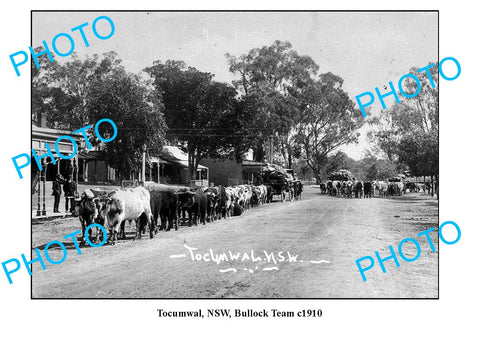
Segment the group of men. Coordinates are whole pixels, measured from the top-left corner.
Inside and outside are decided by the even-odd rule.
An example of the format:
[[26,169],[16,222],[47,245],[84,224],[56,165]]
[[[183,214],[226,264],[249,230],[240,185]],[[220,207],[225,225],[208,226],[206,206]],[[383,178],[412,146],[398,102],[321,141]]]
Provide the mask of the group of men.
[[74,207],[74,201],[75,195],[77,191],[77,187],[76,182],[72,180],[71,176],[67,176],[65,179],[61,174],[57,174],[53,182],[52,187],[53,193],[52,191],[52,196],[54,196],[54,202],[53,213],[60,213],[59,208],[60,200],[62,192],[62,187],[63,185],[63,190],[65,197],[65,212],[68,213],[68,212],[73,213]]

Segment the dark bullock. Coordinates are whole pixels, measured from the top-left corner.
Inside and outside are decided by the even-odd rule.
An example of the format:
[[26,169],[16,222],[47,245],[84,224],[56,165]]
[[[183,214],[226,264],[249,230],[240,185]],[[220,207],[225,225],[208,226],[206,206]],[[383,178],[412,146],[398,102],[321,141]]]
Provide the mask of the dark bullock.
[[371,182],[365,182],[364,185],[364,198],[371,198],[373,193],[373,183]]
[[[161,223],[160,230],[169,231],[173,227],[178,230],[177,216],[178,202],[178,198],[175,192],[171,189],[166,188],[164,189],[155,189],[150,191],[150,203],[153,216],[153,224],[156,232],[158,224],[158,217],[160,217]],[[168,226],[166,225],[168,220]]]
[[363,192],[364,192],[363,183],[362,181],[356,181],[356,183],[354,185],[354,189],[353,189],[355,194],[355,198],[362,198]]
[[294,196],[297,200],[301,200],[301,195],[303,191],[303,185],[301,181],[299,180],[298,180],[294,182]]
[[322,194],[328,193],[327,192],[327,185],[324,183],[320,183],[320,190]]
[[271,203],[273,199],[273,193],[274,195],[273,188],[270,184],[265,184],[267,191],[267,195],[266,193],[267,199],[267,203]]
[[189,220],[188,225],[191,226],[193,221],[196,226],[199,222],[205,224],[206,220],[207,198],[206,194],[200,190],[194,191],[181,191],[177,193],[178,197],[178,204],[180,209],[182,209],[182,215],[185,219],[185,212],[187,212],[189,216]]
[[220,192],[220,188],[216,187],[209,187],[205,189],[204,190],[204,191],[207,196],[207,209],[206,213],[207,217],[207,221],[211,223],[212,222],[219,218]]
[[[84,193],[75,208],[79,218],[82,228],[82,236],[80,245],[83,246],[85,243],[85,231],[88,226],[94,223],[98,223],[103,225],[103,220],[99,220],[99,198],[93,198],[88,196]],[[89,239],[92,239],[92,228],[88,231]],[[99,236],[97,230],[97,238]]]

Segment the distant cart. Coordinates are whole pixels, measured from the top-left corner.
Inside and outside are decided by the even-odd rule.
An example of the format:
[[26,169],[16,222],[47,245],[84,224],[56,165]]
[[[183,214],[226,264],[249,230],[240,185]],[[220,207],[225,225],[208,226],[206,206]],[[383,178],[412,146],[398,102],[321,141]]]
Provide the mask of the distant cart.
[[327,178],[328,180],[335,181],[333,180],[340,181],[351,181],[355,179],[355,178],[351,172],[347,170],[341,169],[342,170],[335,171],[330,174]]

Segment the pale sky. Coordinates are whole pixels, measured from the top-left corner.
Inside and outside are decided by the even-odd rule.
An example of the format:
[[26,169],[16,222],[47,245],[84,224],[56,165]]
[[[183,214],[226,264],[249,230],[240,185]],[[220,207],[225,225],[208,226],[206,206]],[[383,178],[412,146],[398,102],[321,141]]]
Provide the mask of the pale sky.
[[[209,12],[34,12],[32,24],[32,47],[40,46],[43,39],[50,45],[55,34],[70,32],[76,43],[75,50],[80,56],[104,53],[113,50],[117,52],[127,70],[137,73],[157,60],[177,59],[204,72],[214,73],[217,81],[231,82],[235,77],[228,71],[225,52],[237,56],[247,53],[250,49],[272,44],[274,40],[288,40],[299,54],[311,56],[320,67],[319,73],[331,72],[345,79],[343,87],[355,103],[355,96],[367,91],[374,92],[375,87],[381,88],[390,81],[394,83],[412,67],[422,67],[438,60],[438,16],[436,12],[421,13],[413,12]],[[94,36],[91,28],[94,18],[104,14],[111,18],[115,25],[115,34],[109,40],[100,40]],[[342,148],[351,158],[360,159],[368,145],[365,140],[366,128],[362,128],[361,142],[357,145],[349,145]],[[71,33],[71,28],[86,22],[90,24],[84,29],[91,47],[85,46],[78,32]],[[105,21],[97,26],[99,31],[108,33],[107,25]],[[57,46],[61,52],[68,50],[68,45],[62,45],[59,38]],[[381,106],[377,103],[372,106],[373,113],[378,113]],[[58,62],[67,61],[70,57],[57,57]]]

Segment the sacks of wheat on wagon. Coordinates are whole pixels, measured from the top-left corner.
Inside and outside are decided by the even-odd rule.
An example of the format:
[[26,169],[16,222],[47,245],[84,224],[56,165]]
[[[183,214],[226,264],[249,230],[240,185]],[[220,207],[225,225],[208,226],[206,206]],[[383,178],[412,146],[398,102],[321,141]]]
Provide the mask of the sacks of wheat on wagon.
[[353,174],[349,171],[348,170],[340,169],[340,170],[332,172],[327,178],[328,180],[335,181],[352,181],[354,178]]
[[263,168],[262,175],[263,184],[273,187],[272,188],[271,196],[275,195],[279,195],[282,202],[286,201],[287,196],[290,186],[294,183],[294,179],[292,175],[286,172],[286,170],[279,166],[271,164],[269,164]]
[[282,167],[271,164],[273,165],[268,164],[270,165],[266,166],[263,170],[262,177],[264,183],[276,184],[293,182],[293,178],[291,174],[287,173],[285,169],[281,168]]

